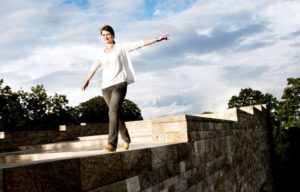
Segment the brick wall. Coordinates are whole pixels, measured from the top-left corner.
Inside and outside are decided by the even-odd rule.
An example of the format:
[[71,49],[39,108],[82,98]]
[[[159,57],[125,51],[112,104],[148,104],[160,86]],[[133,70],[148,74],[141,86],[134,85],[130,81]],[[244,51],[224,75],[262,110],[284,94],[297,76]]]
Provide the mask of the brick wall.
[[203,191],[260,191],[264,189],[268,191],[273,191],[270,161],[270,148],[266,110],[255,105],[247,108],[235,109],[236,121],[215,118],[211,113],[210,117],[188,116],[189,115],[161,118],[146,122],[153,129],[153,142],[158,145],[155,147],[84,157],[26,165],[3,169],[0,178],[4,183],[2,191],[122,191],[183,191],[190,191],[194,192]]

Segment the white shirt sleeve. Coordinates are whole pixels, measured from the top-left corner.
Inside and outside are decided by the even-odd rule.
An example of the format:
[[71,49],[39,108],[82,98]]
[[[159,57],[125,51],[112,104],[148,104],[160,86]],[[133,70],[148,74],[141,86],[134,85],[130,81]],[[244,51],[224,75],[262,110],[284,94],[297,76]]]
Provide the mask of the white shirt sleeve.
[[93,71],[94,71],[98,70],[101,66],[100,54],[98,54],[92,65],[90,69]]
[[136,50],[143,47],[144,45],[144,41],[142,40],[140,41],[134,42],[124,43],[124,46],[127,51],[131,51]]

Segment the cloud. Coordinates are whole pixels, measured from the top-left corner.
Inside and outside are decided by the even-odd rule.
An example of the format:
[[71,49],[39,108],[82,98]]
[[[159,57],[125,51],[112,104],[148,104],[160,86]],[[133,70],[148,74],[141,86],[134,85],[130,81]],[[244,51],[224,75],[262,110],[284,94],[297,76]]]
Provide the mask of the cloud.
[[56,92],[67,95],[71,105],[75,105],[101,93],[101,70],[99,70],[87,90],[82,93],[80,86],[98,51],[103,46],[99,34],[99,27],[105,24],[111,24],[115,29],[117,42],[126,41],[132,41],[154,38],[162,34],[170,34],[171,39],[139,50],[131,53],[134,66],[137,73],[137,82],[129,86],[127,97],[138,104],[142,110],[144,118],[152,118],[165,115],[188,114],[197,114],[204,111],[217,111],[227,107],[227,103],[231,96],[239,93],[240,89],[248,87],[273,94],[280,99],[287,77],[299,77],[300,73],[299,61],[300,23],[300,3],[296,1],[246,1],[242,0],[221,2],[217,1],[196,1],[192,0],[176,1],[150,1],[136,0],[128,1],[104,0],[74,1],[56,0],[44,2],[37,0],[24,1],[20,0],[13,0],[4,2],[0,9],[1,13],[0,28],[0,73],[6,84],[16,89],[22,88],[27,89],[38,84],[43,84],[49,93]]

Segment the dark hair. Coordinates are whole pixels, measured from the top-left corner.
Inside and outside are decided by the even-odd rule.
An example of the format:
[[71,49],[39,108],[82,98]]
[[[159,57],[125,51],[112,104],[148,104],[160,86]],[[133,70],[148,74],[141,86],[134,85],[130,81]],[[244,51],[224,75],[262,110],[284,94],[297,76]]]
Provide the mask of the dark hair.
[[[115,36],[114,30],[110,25],[107,25],[103,26],[100,30],[100,32],[101,36],[102,34],[103,29],[104,31],[108,31],[114,38]],[[115,43],[115,41],[112,42]]]

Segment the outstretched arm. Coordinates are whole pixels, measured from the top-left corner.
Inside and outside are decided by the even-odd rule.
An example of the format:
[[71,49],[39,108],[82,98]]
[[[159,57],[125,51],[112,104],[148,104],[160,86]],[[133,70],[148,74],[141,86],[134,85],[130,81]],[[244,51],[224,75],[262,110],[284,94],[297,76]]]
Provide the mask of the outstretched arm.
[[95,73],[95,70],[90,70],[88,73],[87,77],[81,88],[83,91],[88,87],[89,83],[90,79],[91,80]]
[[169,35],[162,35],[162,36],[147,40],[144,40],[135,42],[127,43],[126,46],[125,46],[128,51],[131,51],[139,49],[139,48],[153,44],[157,42],[159,42],[163,40],[167,40],[169,39]]
[[146,40],[144,40],[144,46],[147,46],[155,43],[158,42],[165,40],[168,40],[170,35],[163,35],[152,39]]

